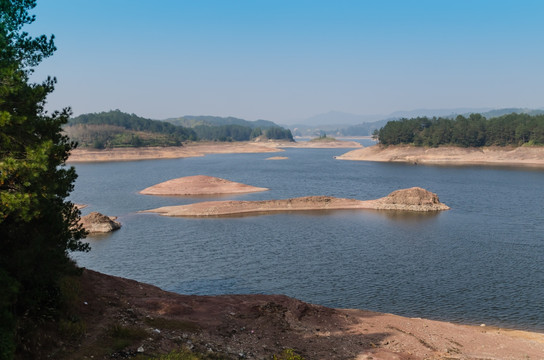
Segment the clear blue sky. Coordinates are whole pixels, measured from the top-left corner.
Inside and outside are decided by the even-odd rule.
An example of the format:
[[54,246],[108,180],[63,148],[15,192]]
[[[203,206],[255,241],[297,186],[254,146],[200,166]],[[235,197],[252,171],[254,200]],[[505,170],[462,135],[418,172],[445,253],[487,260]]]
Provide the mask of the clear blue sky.
[[39,0],[35,12],[38,21],[25,29],[33,34],[55,34],[58,51],[41,65],[36,73],[36,81],[52,74],[58,78],[57,88],[48,100],[51,110],[71,105],[75,115],[117,109],[149,118],[160,119],[190,114],[201,115],[236,116],[250,120],[265,119],[284,123],[333,110],[359,114],[385,114],[395,111],[423,108],[490,107],[544,107],[544,1],[458,0],[409,1],[367,0],[238,0],[168,0],[154,1],[132,0]]

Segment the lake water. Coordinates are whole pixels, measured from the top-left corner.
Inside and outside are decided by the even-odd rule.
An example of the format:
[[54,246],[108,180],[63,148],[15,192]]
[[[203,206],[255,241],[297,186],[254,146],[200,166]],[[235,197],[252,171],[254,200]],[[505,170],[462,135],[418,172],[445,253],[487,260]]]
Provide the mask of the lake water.
[[[95,270],[153,284],[167,290],[187,294],[243,294],[247,293],[284,294],[309,302],[333,307],[366,309],[412,317],[421,317],[465,323],[494,325],[544,331],[544,171],[514,168],[417,166],[401,164],[343,161],[332,158],[345,153],[347,149],[288,149],[280,156],[288,156],[289,160],[269,161],[264,159],[278,154],[226,154],[183,159],[83,164],[75,165],[79,176],[72,198],[73,202],[89,204],[83,212],[97,211],[118,217],[124,227],[113,234],[88,238],[92,252],[72,254],[80,265]],[[277,199],[313,195],[327,195],[365,200],[379,198],[397,189],[418,186],[436,193],[452,210],[437,214],[412,214],[368,210],[294,213],[226,218],[171,218],[137,212],[156,207],[219,199],[215,197],[156,197],[137,194],[141,189],[169,179],[199,174],[214,176],[259,187],[268,187],[271,191],[218,198],[246,200]]]

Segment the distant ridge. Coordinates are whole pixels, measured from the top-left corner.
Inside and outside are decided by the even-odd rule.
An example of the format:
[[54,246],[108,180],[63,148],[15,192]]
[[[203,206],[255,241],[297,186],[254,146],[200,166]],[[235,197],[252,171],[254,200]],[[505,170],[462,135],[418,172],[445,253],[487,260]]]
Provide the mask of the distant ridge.
[[526,113],[530,115],[544,114],[544,109],[514,108],[502,108],[498,109],[490,108],[466,108],[428,109],[417,109],[405,111],[397,111],[387,114],[380,114],[362,115],[336,111],[330,111],[325,113],[319,114],[303,119],[291,121],[290,128],[303,126],[306,127],[315,127],[325,125],[329,126],[344,127],[348,125],[359,125],[363,123],[375,122],[385,120],[394,120],[402,118],[424,117],[450,117],[460,115],[467,115],[473,113],[479,113],[486,117],[496,117],[511,113]]
[[202,116],[186,115],[181,117],[165,119],[164,121],[176,125],[192,128],[196,126],[203,125],[213,126],[234,125],[247,126],[247,127],[264,129],[274,127],[280,127],[276,123],[266,120],[262,120],[250,121],[234,117]]
[[493,109],[491,108],[454,108],[450,109],[418,109],[407,111],[398,111],[385,115],[359,115],[336,111],[332,111],[325,113],[316,115],[296,122],[288,127],[292,130],[295,136],[309,137],[322,135],[324,133],[334,136],[370,136],[374,130],[382,127],[389,121],[398,120],[404,118],[427,117],[431,118],[436,117],[454,118],[459,115],[467,116],[473,113],[477,113],[489,119],[513,113],[522,113],[530,115],[537,115],[544,114],[544,109],[512,108]]

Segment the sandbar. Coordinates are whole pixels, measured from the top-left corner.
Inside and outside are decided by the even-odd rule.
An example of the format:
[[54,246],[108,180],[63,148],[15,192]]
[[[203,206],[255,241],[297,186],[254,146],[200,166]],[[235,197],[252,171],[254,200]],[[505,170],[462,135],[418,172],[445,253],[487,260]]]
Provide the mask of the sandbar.
[[287,160],[288,158],[289,157],[277,156],[273,156],[275,157],[271,157],[264,159],[267,160]]
[[176,206],[169,206],[143,211],[155,213],[165,216],[182,217],[215,217],[237,215],[250,215],[297,211],[330,210],[365,209],[382,210],[411,211],[423,212],[449,210],[448,206],[440,202],[436,194],[418,187],[394,191],[386,197],[374,200],[362,200],[339,198],[327,196],[311,196],[288,199],[276,200],[246,201],[212,201]]
[[434,148],[405,145],[386,146],[377,145],[361,149],[353,150],[335,158],[341,160],[387,162],[399,162],[415,164],[444,165],[480,165],[511,166],[544,167],[544,147],[537,146],[525,147],[495,147],[467,148],[448,146]]
[[210,154],[260,153],[272,153],[285,151],[281,148],[361,148],[360,144],[356,142],[341,141],[337,141],[329,143],[294,142],[271,140],[267,141],[229,142],[191,142],[178,147],[148,147],[126,148],[99,149],[77,148],[71,151],[68,163],[95,162],[132,161],[141,160],[185,158],[204,156]]
[[257,187],[235,182],[220,178],[202,175],[195,175],[169,180],[152,186],[140,191],[141,194],[150,195],[175,196],[194,195],[205,195],[224,194],[245,193],[267,191],[267,188]]

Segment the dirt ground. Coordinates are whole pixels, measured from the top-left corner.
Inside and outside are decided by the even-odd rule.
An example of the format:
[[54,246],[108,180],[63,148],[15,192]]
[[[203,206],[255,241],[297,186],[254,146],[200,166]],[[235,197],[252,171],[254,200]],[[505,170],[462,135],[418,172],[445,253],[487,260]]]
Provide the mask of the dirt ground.
[[[183,347],[220,358],[235,359],[271,359],[274,354],[279,354],[285,349],[291,349],[306,359],[479,359],[544,359],[544,334],[479,326],[467,326],[415,318],[409,318],[360,310],[334,309],[306,303],[281,295],[249,295],[193,296],[170,293],[153,286],[130,280],[85,270],[82,277],[77,307],[80,319],[85,325],[84,335],[70,343],[66,343],[47,356],[57,359],[80,359],[145,358]],[[113,329],[131,329],[132,333],[141,334],[113,352],[101,353],[96,349],[103,349],[104,337]]]

